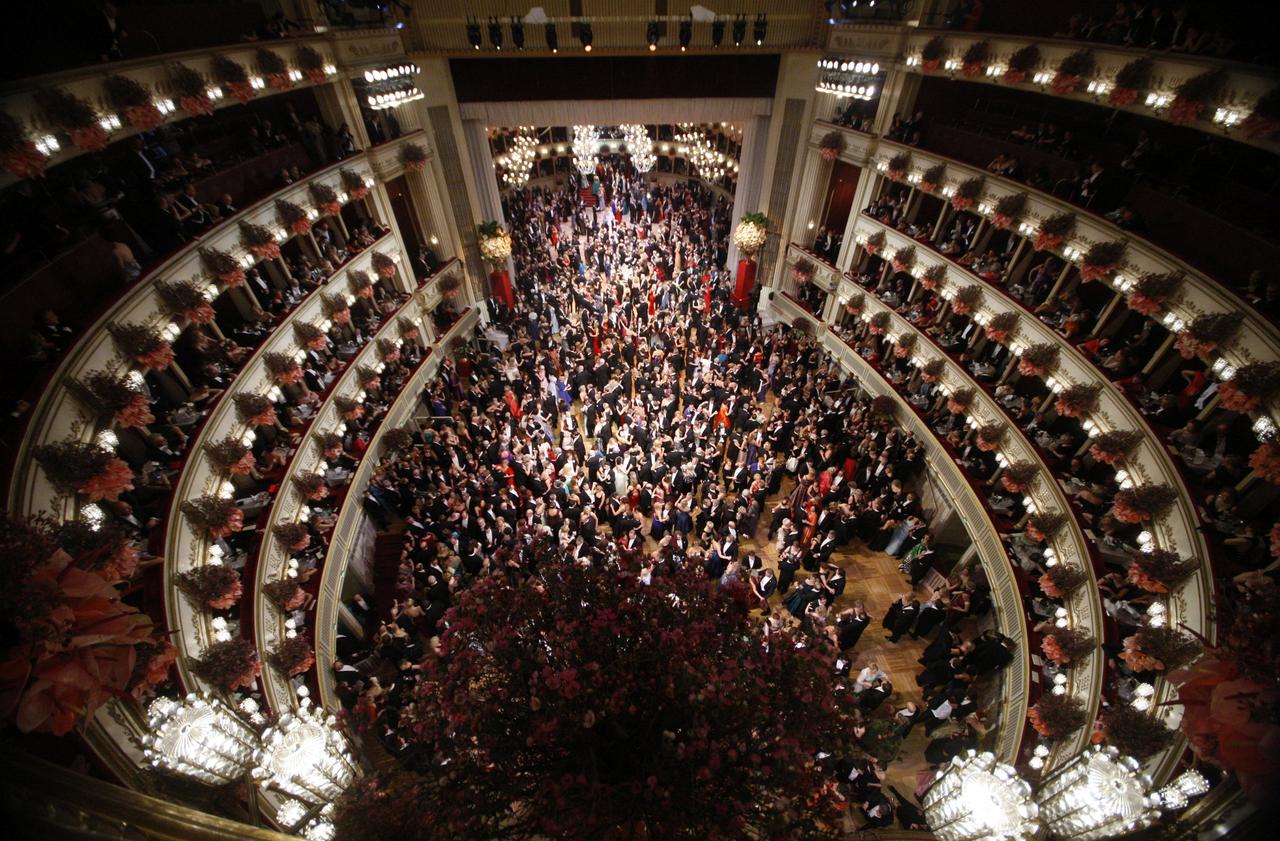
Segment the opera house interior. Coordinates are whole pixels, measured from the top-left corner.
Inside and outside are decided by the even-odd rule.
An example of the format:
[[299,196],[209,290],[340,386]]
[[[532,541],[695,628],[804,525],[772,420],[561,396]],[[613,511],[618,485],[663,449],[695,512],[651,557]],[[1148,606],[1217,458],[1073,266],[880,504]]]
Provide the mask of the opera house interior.
[[1154,841],[1272,838],[1280,787],[1280,221],[1280,11],[1245,0],[540,0],[70,0],[13,5],[0,96],[0,393],[0,728],[7,837],[85,841],[779,840]]

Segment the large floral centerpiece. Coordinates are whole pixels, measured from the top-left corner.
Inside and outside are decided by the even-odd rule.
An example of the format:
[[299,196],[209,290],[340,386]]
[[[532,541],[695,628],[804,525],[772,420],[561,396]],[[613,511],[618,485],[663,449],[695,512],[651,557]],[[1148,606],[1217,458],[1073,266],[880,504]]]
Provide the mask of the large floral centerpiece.
[[1023,191],[1002,196],[996,201],[993,209],[992,224],[996,229],[1007,230],[1021,219],[1028,202],[1028,195]]
[[1091,411],[1096,406],[1102,388],[1100,384],[1090,383],[1080,383],[1067,386],[1058,394],[1055,403],[1055,409],[1058,414],[1065,417],[1079,417]]
[[242,285],[246,279],[243,268],[237,260],[228,253],[212,247],[201,247],[198,252],[202,266],[228,288],[232,288]]
[[1050,343],[1039,343],[1026,348],[1018,359],[1018,372],[1024,376],[1030,376],[1043,377],[1058,361],[1060,349],[1057,345]]
[[1227,71],[1222,68],[1215,68],[1186,79],[1175,88],[1173,100],[1168,109],[1167,119],[1176,125],[1185,125],[1200,119],[1211,105],[1220,97],[1224,90],[1228,79]]
[[1050,90],[1057,95],[1066,95],[1076,92],[1084,78],[1092,74],[1095,67],[1095,62],[1092,51],[1087,48],[1083,48],[1064,57],[1057,67],[1055,74],[1050,84]]
[[174,280],[157,282],[156,287],[157,296],[161,302],[167,315],[174,318],[184,319],[196,324],[207,324],[214,320],[215,312],[210,297],[207,285],[191,281]]
[[921,69],[927,73],[936,72],[941,66],[943,57],[945,53],[945,40],[940,36],[933,36],[924,46],[921,51]]
[[293,81],[290,77],[288,64],[280,55],[272,50],[260,47],[255,54],[255,60],[258,69],[265,78],[266,84],[275,90],[284,91],[290,90],[293,86]]
[[298,235],[305,235],[311,230],[312,224],[307,212],[296,203],[282,199],[277,199],[275,205],[278,217],[282,224],[289,230]]
[[198,607],[216,610],[226,610],[236,604],[242,596],[242,584],[239,572],[229,567],[219,564],[209,564],[179,573],[175,578],[175,583]]
[[1041,54],[1037,45],[1029,44],[1019,49],[1012,54],[1008,61],[1003,78],[1006,83],[1015,84],[1023,82],[1032,71],[1040,64]]
[[1020,317],[1015,310],[1005,310],[992,316],[985,327],[986,334],[991,340],[1000,344],[1005,344],[1016,331]]
[[209,646],[200,657],[192,661],[191,668],[196,676],[226,692],[254,687],[261,669],[254,643],[242,638],[235,638],[217,642]]
[[290,677],[296,676],[307,672],[315,662],[315,652],[311,639],[305,633],[283,639],[268,655],[268,662],[279,671]]
[[939,163],[930,167],[923,172],[918,186],[920,190],[926,193],[933,193],[937,191],[945,176],[946,168],[945,164]]
[[280,352],[272,352],[265,353],[262,358],[264,365],[271,377],[273,382],[280,385],[292,385],[303,381],[305,374],[299,363],[293,356]]
[[210,495],[205,495],[195,499],[183,501],[180,506],[181,512],[193,526],[204,531],[211,540],[225,537],[242,528],[244,523],[244,515],[232,500]]
[[172,90],[176,93],[179,107],[192,116],[202,116],[212,114],[214,107],[213,101],[209,95],[205,79],[196,71],[178,62],[170,66],[169,80]]
[[1203,648],[1199,641],[1189,634],[1168,626],[1144,627],[1123,640],[1123,651],[1118,656],[1136,672],[1154,672],[1161,673],[1178,670],[1190,664],[1203,653]]
[[971,209],[978,202],[984,181],[984,177],[976,176],[962,181],[956,188],[954,193],[951,197],[951,204],[954,210],[961,211]]
[[418,144],[412,143],[407,143],[401,147],[400,160],[406,171],[413,172],[419,172],[425,170],[428,159],[428,153],[426,148]]
[[276,259],[280,257],[280,247],[271,231],[264,226],[259,225],[242,220],[239,224],[242,243],[256,258],[264,260]]
[[971,79],[983,74],[990,55],[990,43],[984,39],[972,43],[966,50],[961,59],[961,75]]
[[1198,569],[1200,565],[1196,560],[1184,558],[1174,552],[1158,549],[1153,549],[1148,551],[1134,553],[1125,575],[1129,581],[1147,592],[1163,594],[1169,592]]
[[336,191],[328,185],[319,181],[310,182],[309,189],[310,193],[315,202],[315,206],[322,215],[335,216],[341,212],[341,205]]
[[1135,430],[1112,430],[1100,434],[1097,438],[1093,439],[1089,452],[1095,460],[1108,464],[1114,465],[1120,462],[1133,451],[1143,439],[1143,434]]
[[1003,422],[994,421],[978,426],[975,430],[975,444],[979,450],[990,452],[997,449],[1007,433],[1007,428]]
[[1036,476],[1039,472],[1039,467],[1030,461],[1012,462],[1004,471],[1000,480],[1001,486],[1011,493],[1025,493],[1031,486]]
[[977,284],[969,284],[957,290],[951,301],[952,312],[957,315],[964,316],[971,315],[979,304],[983,295],[983,288]]
[[739,250],[750,257],[759,251],[764,245],[766,241],[768,220],[763,213],[755,212],[745,214],[735,229],[734,234],[734,241]]
[[821,138],[819,146],[819,151],[824,160],[832,162],[838,159],[845,146],[845,142],[842,132],[833,130],[827,133]]
[[211,68],[213,77],[241,103],[249,102],[255,95],[252,84],[244,67],[237,62],[225,56],[218,54],[212,60]]
[[1038,584],[1047,597],[1055,599],[1063,599],[1067,597],[1076,589],[1085,583],[1088,579],[1084,571],[1076,567],[1070,567],[1060,564],[1048,568],[1044,574],[1038,579]]
[[479,225],[477,229],[479,242],[479,247],[482,258],[492,266],[497,267],[502,266],[511,255],[512,245],[510,236],[496,220],[490,220]]
[[204,450],[210,461],[218,470],[232,475],[250,475],[256,467],[256,460],[251,448],[240,439],[233,437],[227,437],[219,441],[206,444]]
[[278,423],[273,403],[268,397],[262,395],[247,393],[240,393],[233,396],[237,416],[240,421],[251,427],[264,426],[270,426]]
[[1045,636],[1041,642],[1042,651],[1050,660],[1059,665],[1069,665],[1077,663],[1096,648],[1096,642],[1093,636],[1086,631],[1075,629],[1059,629]]
[[305,44],[297,47],[294,56],[295,64],[309,82],[317,84],[322,83],[326,78],[324,57],[315,49]]
[[1025,527],[1026,538],[1039,543],[1045,543],[1060,531],[1066,524],[1067,516],[1061,512],[1051,511],[1035,514],[1029,518]]
[[1140,91],[1146,90],[1150,84],[1154,63],[1150,57],[1141,57],[1133,60],[1124,65],[1117,73],[1108,96],[1109,104],[1116,107],[1124,107],[1135,102]]
[[342,168],[339,173],[343,186],[347,192],[349,200],[356,201],[363,199],[369,195],[370,189],[362,176],[350,169]]

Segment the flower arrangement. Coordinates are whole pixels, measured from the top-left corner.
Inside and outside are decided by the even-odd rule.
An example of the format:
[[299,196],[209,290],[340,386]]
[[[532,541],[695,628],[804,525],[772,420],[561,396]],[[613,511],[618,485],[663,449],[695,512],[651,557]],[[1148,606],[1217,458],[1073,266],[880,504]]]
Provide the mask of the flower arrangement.
[[305,210],[295,203],[282,199],[277,199],[275,205],[278,216],[283,225],[297,235],[305,235],[311,230],[312,224]]
[[897,406],[897,402],[892,396],[886,395],[879,395],[871,399],[870,408],[871,414],[880,417],[892,417],[896,414]]
[[38,177],[42,175],[46,166],[46,158],[29,138],[25,130],[19,122],[7,113],[0,111],[0,167],[17,178],[21,179]]
[[298,493],[304,500],[313,501],[325,498],[329,495],[329,490],[323,473],[306,473],[299,476],[294,480]]
[[1259,362],[1246,365],[1239,368],[1231,379],[1221,383],[1219,387],[1219,399],[1223,407],[1235,412],[1246,413],[1254,410],[1280,392],[1280,362]]
[[383,432],[383,442],[388,449],[398,451],[408,449],[413,443],[413,434],[411,430],[405,427],[396,427]]
[[484,260],[495,267],[503,265],[511,255],[512,245],[510,236],[497,221],[490,220],[477,226],[480,252]]
[[158,330],[146,325],[125,323],[108,325],[117,346],[124,355],[136,363],[150,370],[162,370],[169,367],[174,361],[174,351]]
[[937,382],[945,369],[946,362],[942,357],[932,359],[921,368],[921,377],[924,382],[929,383]]
[[1019,221],[1026,207],[1028,196],[1024,191],[1003,196],[996,201],[991,225],[1000,230],[1007,230],[1015,223]]
[[273,234],[265,227],[242,220],[239,224],[242,243],[253,255],[259,259],[268,260],[280,258],[280,248]]
[[52,87],[38,89],[34,96],[37,106],[41,109],[51,125],[66,133],[74,145],[86,151],[99,151],[107,146],[108,134],[99,121],[99,114],[88,102],[59,88]]
[[348,324],[351,319],[350,306],[344,296],[336,295],[322,294],[321,298],[322,308],[326,316],[336,324]]
[[1111,514],[1122,522],[1136,524],[1150,522],[1165,513],[1178,498],[1177,492],[1167,484],[1159,483],[1118,490],[1114,498]]
[[268,661],[274,668],[290,677],[302,674],[309,670],[315,663],[315,653],[310,638],[303,633],[292,637],[287,637],[280,642],[275,649],[268,654]]
[[905,151],[894,155],[890,158],[887,164],[886,174],[891,180],[899,181],[903,179],[910,164],[911,155]]
[[279,609],[287,612],[297,609],[306,603],[306,593],[291,577],[281,580],[273,581],[263,585],[262,591],[272,603],[276,604]]
[[255,94],[247,73],[242,65],[222,55],[214,55],[211,68],[213,77],[217,81],[241,103],[246,103],[254,98]]
[[1071,212],[1063,212],[1047,218],[1040,224],[1035,243],[1035,251],[1053,251],[1059,248],[1067,237],[1074,231],[1076,223],[1076,215]]
[[1096,644],[1092,635],[1082,630],[1070,629],[1059,629],[1043,638],[1041,642],[1042,651],[1050,660],[1059,665],[1069,665],[1076,663],[1095,650]]
[[238,418],[244,423],[250,426],[270,426],[276,424],[277,420],[273,402],[266,396],[248,393],[236,393],[233,397]]
[[294,323],[293,329],[295,337],[302,346],[310,350],[317,351],[323,350],[327,345],[329,340],[327,335],[317,324],[299,321]]
[[217,540],[243,528],[244,520],[243,512],[235,505],[234,501],[211,495],[205,495],[195,499],[182,501],[180,509],[192,526],[206,532],[210,539]]
[[400,348],[397,343],[385,338],[381,338],[377,340],[377,345],[382,360],[389,365],[398,361],[400,357]]
[[407,318],[402,317],[398,320],[397,324],[401,338],[410,341],[415,340],[419,335],[419,329],[417,325]]
[[411,172],[423,171],[427,166],[428,153],[425,147],[414,143],[407,143],[400,149],[400,160],[405,170]]
[[963,316],[972,314],[983,297],[983,288],[977,284],[969,284],[957,290],[951,302],[952,310],[955,314]]
[[339,395],[334,398],[334,403],[343,419],[349,421],[354,421],[363,417],[365,411],[362,403],[350,397]]
[[1249,466],[1263,479],[1275,485],[1280,485],[1280,445],[1275,440],[1262,442],[1252,454],[1249,460]]
[[128,379],[103,371],[95,371],[78,380],[73,380],[71,386],[75,394],[98,415],[110,415],[114,424],[128,428],[145,429],[156,420],[150,409],[151,402],[147,395]]
[[1178,336],[1174,344],[1183,358],[1190,359],[1208,354],[1224,344],[1237,332],[1244,319],[1243,313],[1238,312],[1202,314],[1193,319]]
[[347,168],[341,168],[339,173],[342,184],[348,195],[349,200],[356,201],[363,199],[368,196],[370,189],[361,175]]
[[845,148],[845,141],[843,135],[840,131],[833,130],[825,134],[820,141],[819,146],[820,155],[827,161],[832,162],[838,159]]
[[229,609],[239,601],[243,592],[240,572],[226,566],[209,564],[186,571],[175,576],[175,583],[198,607],[220,610]]
[[904,358],[908,356],[916,343],[916,334],[905,332],[897,338],[894,349],[894,356],[897,358]]
[[797,285],[803,285],[811,281],[815,271],[815,265],[810,261],[802,259],[792,266],[792,277]]
[[1168,593],[1182,581],[1199,569],[1199,563],[1194,559],[1183,558],[1176,553],[1165,550],[1154,549],[1149,551],[1134,553],[1127,571],[1127,580],[1147,592],[1163,594]]
[[923,172],[919,185],[919,189],[926,193],[935,193],[942,183],[946,170],[946,165],[940,163],[930,167]]
[[1046,572],[1037,580],[1041,589],[1047,597],[1060,600],[1066,598],[1089,579],[1082,569],[1059,564],[1048,568]]
[[1250,114],[1245,119],[1242,125],[1242,132],[1245,137],[1252,140],[1264,140],[1274,138],[1280,131],[1280,87],[1274,87],[1256,101]]
[[317,208],[321,215],[336,216],[341,212],[341,206],[336,191],[328,185],[319,181],[309,182],[309,191],[315,202]]
[[305,550],[310,544],[311,537],[309,530],[303,523],[297,522],[279,523],[273,529],[273,534],[290,553]]
[[356,377],[362,388],[368,391],[375,391],[381,387],[380,375],[377,370],[365,365],[358,365],[356,371]]
[[1025,493],[1031,486],[1040,469],[1032,462],[1013,462],[1005,469],[1001,479],[1001,484],[1004,489],[1012,493]]
[[1043,512],[1031,516],[1028,520],[1025,527],[1025,533],[1028,538],[1036,542],[1045,543],[1055,535],[1066,523],[1067,519],[1066,515],[1060,512]]
[[1179,273],[1150,273],[1137,280],[1128,295],[1127,304],[1130,308],[1146,316],[1152,316],[1159,312],[1170,297],[1177,293],[1185,278]]
[[934,290],[944,283],[947,272],[947,268],[945,264],[940,263],[929,266],[921,275],[919,280],[922,287],[927,290]]
[[1175,671],[1188,665],[1203,653],[1203,646],[1191,635],[1167,626],[1156,627],[1146,626],[1122,641],[1124,649],[1119,656],[1136,672],[1156,672],[1161,673]]
[[861,313],[865,304],[865,295],[859,292],[851,294],[845,305],[845,309],[848,314],[855,317]]
[[128,693],[135,700],[140,701],[151,696],[154,690],[168,681],[170,672],[177,659],[178,649],[165,639],[153,639],[139,644],[136,648],[135,665],[130,677]]
[[935,72],[940,68],[945,49],[944,39],[940,36],[933,36],[923,47],[921,53],[921,69],[927,73]]
[[198,252],[202,265],[227,288],[233,288],[243,285],[246,279],[244,271],[239,262],[227,252],[210,247],[201,247]]
[[452,274],[443,276],[439,281],[438,284],[442,296],[447,299],[453,299],[457,294],[461,287],[461,282],[459,278]]
[[1143,436],[1140,432],[1133,430],[1115,430],[1102,433],[1094,439],[1090,447],[1090,455],[1097,461],[1112,465],[1120,463],[1143,440]]
[[976,435],[975,442],[979,450],[986,451],[993,451],[998,448],[1000,443],[1006,435],[1007,429],[1002,422],[992,422],[978,426],[975,430]]
[[1116,268],[1123,257],[1126,245],[1121,241],[1097,242],[1087,250],[1082,259],[1080,271],[1081,276],[1084,281],[1102,280],[1108,278]]
[[170,66],[169,81],[177,96],[179,106],[191,116],[203,116],[212,114],[214,109],[213,101],[208,96],[205,80],[200,74],[188,67],[179,63]]
[[[958,389],[952,392],[947,401],[947,407],[950,412],[957,414],[966,414],[975,396],[975,389],[966,387]],[[940,358],[937,362],[944,362]]]
[[1101,728],[1096,736],[1122,753],[1140,760],[1146,759],[1167,747],[1173,740],[1174,731],[1167,728],[1160,719],[1148,715],[1127,704],[1113,704],[1105,709],[1101,716]]
[[966,50],[962,57],[961,64],[961,74],[968,78],[974,78],[982,75],[990,54],[990,46],[987,40],[973,42]]
[[951,199],[952,208],[960,212],[971,208],[977,203],[984,181],[983,177],[975,176],[960,183]]
[[318,84],[322,83],[326,77],[324,68],[325,61],[322,55],[313,48],[307,45],[300,45],[296,50],[294,56],[295,65],[311,83]]
[[290,90],[293,86],[293,80],[289,77],[288,66],[281,56],[272,50],[260,47],[255,54],[255,59],[258,69],[265,78],[267,85],[276,90],[283,91]]
[[892,267],[895,272],[908,272],[915,265],[916,259],[916,250],[914,245],[909,245],[899,250],[891,257],[891,263]]
[[32,452],[51,484],[62,493],[73,494],[78,493],[86,495],[89,501],[109,500],[115,502],[124,491],[132,490],[134,475],[128,464],[111,452],[95,444],[69,439],[61,442],[39,445]]
[[1018,370],[1021,375],[1041,377],[1057,362],[1059,355],[1059,346],[1049,343],[1040,343],[1029,347],[1023,351],[1018,364]]
[[1199,119],[1208,107],[1221,96],[1228,77],[1225,69],[1219,68],[1204,72],[1185,80],[1175,88],[1173,100],[1169,107],[1167,117],[1170,122],[1176,125],[1186,125]]
[[1049,692],[1042,695],[1035,705],[1028,710],[1028,719],[1032,726],[1041,736],[1051,739],[1063,738],[1082,727],[1089,721],[1083,702],[1067,695],[1059,695]]
[[391,279],[395,277],[397,268],[396,263],[391,257],[381,252],[374,250],[371,256],[371,261],[373,269],[378,276],[384,279]]
[[131,78],[115,74],[104,77],[103,84],[107,99],[113,107],[124,115],[126,121],[130,126],[143,130],[149,130],[159,126],[164,119],[151,96],[143,86]]
[[1101,390],[1101,384],[1078,383],[1065,387],[1058,395],[1055,402],[1055,410],[1061,417],[1079,417],[1089,412],[1096,406]]
[[237,438],[227,437],[220,441],[208,444],[204,448],[207,455],[217,470],[234,475],[250,475],[256,467],[256,460],[250,447]]
[[1031,71],[1040,63],[1041,55],[1038,46],[1034,44],[1029,44],[1015,51],[1009,59],[1003,78],[1006,83],[1015,84],[1023,82]]
[[215,311],[203,285],[188,281],[161,281],[156,284],[156,293],[167,315],[171,317],[185,319],[196,324],[208,324],[214,320]]
[[865,250],[870,254],[875,255],[883,248],[886,241],[886,234],[882,231],[877,231],[869,236],[864,246]]
[[1150,84],[1152,75],[1153,63],[1152,59],[1144,57],[1130,61],[1118,71],[1108,97],[1109,104],[1115,107],[1125,107],[1136,101],[1139,91],[1146,90]]
[[321,452],[322,456],[326,461],[330,461],[340,456],[343,451],[343,440],[342,436],[335,432],[323,432],[314,437],[317,447]]
[[891,316],[887,310],[880,310],[872,315],[867,323],[869,331],[874,335],[881,335],[885,333],[891,321]]
[[214,643],[207,648],[202,656],[192,662],[191,669],[197,677],[227,692],[253,687],[260,672],[260,666],[255,646],[241,637]]
[[368,273],[360,270],[351,270],[346,273],[353,293],[359,298],[367,300],[373,298],[374,288],[374,284]]
[[263,355],[263,362],[273,381],[280,385],[296,384],[304,380],[304,372],[297,360],[293,356],[280,352],[269,352]]
[[1004,345],[1016,331],[1019,320],[1018,312],[1011,310],[1006,310],[992,316],[985,327],[986,335],[993,341]]
[[739,250],[750,257],[756,253],[765,244],[767,236],[768,218],[762,213],[757,212],[744,214],[734,232],[734,241]]
[[1057,95],[1066,95],[1076,92],[1083,78],[1093,73],[1096,65],[1092,51],[1086,47],[1066,56],[1060,63],[1050,84],[1050,90]]

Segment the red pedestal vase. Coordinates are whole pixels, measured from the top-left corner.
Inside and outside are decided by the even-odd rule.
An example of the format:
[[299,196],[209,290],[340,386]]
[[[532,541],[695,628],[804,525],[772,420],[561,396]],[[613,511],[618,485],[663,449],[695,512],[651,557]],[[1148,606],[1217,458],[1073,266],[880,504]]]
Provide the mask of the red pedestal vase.
[[757,266],[753,259],[739,259],[737,270],[735,290],[732,297],[735,304],[744,309],[747,307],[753,289]]
[[508,307],[514,307],[514,295],[508,270],[503,269],[493,271],[490,275],[492,295]]

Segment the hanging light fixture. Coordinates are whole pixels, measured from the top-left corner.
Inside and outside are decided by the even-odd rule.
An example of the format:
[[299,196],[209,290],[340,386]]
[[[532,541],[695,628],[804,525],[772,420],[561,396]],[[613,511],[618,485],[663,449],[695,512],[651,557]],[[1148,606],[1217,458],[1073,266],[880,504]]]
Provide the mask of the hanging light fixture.
[[630,156],[632,164],[638,173],[645,173],[652,169],[656,161],[652,146],[647,130],[643,125],[635,124],[625,124],[620,127],[624,136],[624,141]]
[[503,180],[506,185],[513,188],[523,187],[531,178],[533,164],[537,155],[537,141],[532,127],[520,127],[513,139],[510,151],[500,159],[504,167]]
[[929,824],[936,838],[942,841],[1020,841],[1033,838],[1039,831],[1038,808],[1031,796],[1031,786],[1019,777],[1013,767],[998,762],[992,753],[969,750],[965,755],[955,757],[925,793],[922,804]]
[[1093,841],[1132,832],[1150,825],[1159,814],[1160,796],[1150,792],[1150,779],[1142,773],[1140,763],[1131,757],[1121,755],[1114,747],[1092,746],[1056,770],[1042,783],[1035,797],[1041,818],[1054,837],[1076,841]]
[[259,742],[257,733],[230,707],[216,697],[191,694],[179,701],[164,697],[154,700],[148,710],[148,734],[143,738],[144,755],[155,767],[211,785],[222,785],[242,778],[250,767]]
[[573,130],[574,137],[572,145],[572,150],[575,166],[581,174],[588,175],[595,172],[597,155],[599,150],[600,140],[599,133],[594,125],[574,125]]
[[275,725],[263,732],[261,749],[257,753],[252,774],[262,785],[274,788],[305,803],[315,804],[331,802],[344,792],[356,777],[357,769],[346,738],[336,726],[336,719],[311,705],[304,686],[299,691],[299,707],[295,712],[283,715]]

